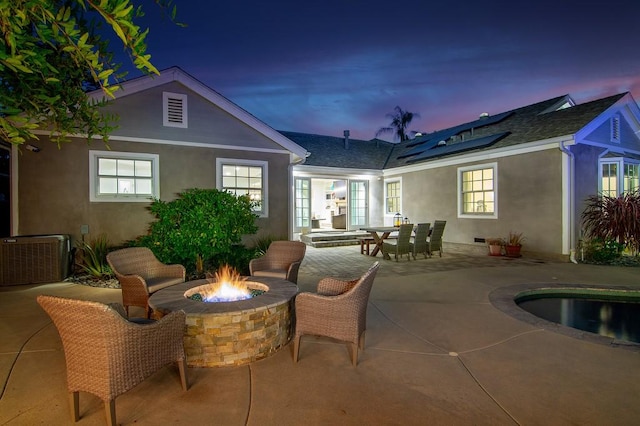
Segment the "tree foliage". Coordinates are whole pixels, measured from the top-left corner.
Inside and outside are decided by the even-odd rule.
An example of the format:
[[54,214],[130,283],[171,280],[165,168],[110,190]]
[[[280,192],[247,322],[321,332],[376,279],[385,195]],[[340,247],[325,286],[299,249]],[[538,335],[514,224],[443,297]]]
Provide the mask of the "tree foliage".
[[[99,108],[106,102],[88,99],[85,91],[101,88],[107,98],[112,98],[125,74],[119,71],[120,64],[114,63],[112,54],[108,47],[108,40],[99,34],[105,23],[115,34],[136,67],[146,73],[159,73],[151,63],[145,40],[149,30],[140,28],[135,22],[144,15],[141,6],[135,7],[130,0],[0,0],[0,27],[2,34],[0,41],[0,139],[19,145],[30,139],[38,139],[33,130],[45,128],[56,142],[66,141],[69,135],[82,134],[90,138],[97,134],[106,141],[108,133],[114,129],[116,117],[101,112]],[[153,0],[175,18],[176,8],[171,9],[171,0]]]
[[162,262],[183,264],[190,271],[196,270],[196,262],[200,260],[207,266],[215,268],[225,263],[234,263],[238,256],[243,257],[238,252],[243,235],[253,234],[257,232],[256,217],[252,210],[254,203],[246,196],[237,197],[229,192],[212,189],[189,189],[179,194],[179,198],[166,202],[155,199],[150,208],[157,220],[151,224],[148,234],[139,238],[137,244],[143,246],[149,247]]
[[376,133],[376,137],[385,133],[393,133],[395,139],[401,142],[409,139],[407,133],[407,129],[413,118],[419,117],[419,113],[414,113],[404,110],[398,106],[396,106],[393,113],[390,113],[386,115],[392,121],[388,127],[381,127]]
[[615,241],[620,248],[628,247],[636,253],[640,250],[640,191],[626,193],[617,197],[612,197],[604,195],[590,196],[586,202],[586,207],[582,214],[582,220],[586,236],[604,242]]

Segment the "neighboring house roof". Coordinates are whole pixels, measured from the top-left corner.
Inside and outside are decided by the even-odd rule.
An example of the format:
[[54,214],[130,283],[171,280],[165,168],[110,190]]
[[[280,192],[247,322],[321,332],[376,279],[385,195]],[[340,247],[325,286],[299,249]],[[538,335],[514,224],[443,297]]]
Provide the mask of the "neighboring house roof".
[[482,117],[477,120],[421,136],[395,145],[385,168],[399,167],[467,153],[513,146],[530,142],[541,141],[563,136],[574,135],[627,94],[622,93],[582,104],[576,106],[568,95],[551,99],[491,116]]
[[[121,89],[115,92],[116,99],[132,95],[139,92],[173,82],[178,82],[226,112],[292,153],[295,162],[301,162],[307,155],[307,151],[251,114],[178,67],[173,67],[160,71],[160,75],[143,76],[120,83]],[[101,89],[88,93],[88,96],[100,101],[106,97]]]
[[365,140],[346,138],[282,131],[280,133],[306,149],[310,154],[304,163],[305,166],[311,166],[354,169],[364,169],[383,170],[394,144],[379,139]]

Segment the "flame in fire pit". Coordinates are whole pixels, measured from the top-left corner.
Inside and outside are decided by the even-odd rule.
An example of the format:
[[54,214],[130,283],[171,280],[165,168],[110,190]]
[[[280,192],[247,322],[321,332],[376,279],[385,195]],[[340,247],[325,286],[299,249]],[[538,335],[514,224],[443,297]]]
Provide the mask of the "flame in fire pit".
[[206,280],[208,283],[190,289],[184,293],[184,297],[193,300],[205,302],[228,302],[244,300],[263,294],[269,289],[267,285],[251,281],[247,281],[247,277],[243,277],[230,266],[226,265],[220,268],[215,274],[207,274]]
[[251,292],[247,287],[245,282],[248,277],[242,277],[238,272],[228,265],[224,265],[219,270],[215,272],[214,277],[206,277],[210,284],[207,288],[206,294],[202,294],[204,302],[215,302],[234,301],[247,299],[251,297]]

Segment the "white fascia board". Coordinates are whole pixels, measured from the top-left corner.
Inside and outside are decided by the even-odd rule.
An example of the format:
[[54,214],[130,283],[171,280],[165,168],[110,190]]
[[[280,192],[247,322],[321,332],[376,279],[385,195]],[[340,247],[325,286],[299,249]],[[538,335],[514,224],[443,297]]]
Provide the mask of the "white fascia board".
[[[140,77],[121,84],[121,89],[115,92],[116,99],[134,94],[140,91],[160,86],[174,81],[182,84],[232,116],[265,136],[280,145],[285,149],[293,153],[296,158],[305,159],[307,151],[248,112],[177,67],[173,67],[164,71],[158,76],[153,75]],[[99,100],[106,99],[102,90],[90,92],[88,97]]]
[[[282,154],[290,154],[290,151],[283,149],[280,150],[276,149],[249,147],[251,146],[240,146],[194,142],[171,140],[149,138],[131,137],[116,135],[109,135],[109,141],[116,141],[153,144],[162,145],[171,145],[185,147],[192,147],[218,149],[269,153]],[[75,138],[86,138],[86,135],[73,134],[68,137]],[[44,135],[49,135],[48,132],[37,130],[33,133]],[[91,139],[102,141],[102,137],[94,135]]]
[[293,169],[293,175],[297,177],[325,177],[340,178],[344,179],[345,177],[350,178],[375,177],[382,177],[382,171],[373,169],[350,169],[320,166],[295,165]]
[[614,146],[611,144],[596,142],[585,139],[579,141],[579,143],[583,145],[591,146],[605,149],[607,151],[600,154],[603,155],[610,151],[612,152],[619,153],[625,152],[631,154],[640,155],[640,150],[635,150],[625,146],[626,147],[618,146]]
[[574,135],[570,134],[569,135],[561,136],[548,139],[501,148],[461,155],[453,158],[446,158],[429,162],[388,169],[383,172],[385,177],[419,171],[469,163],[487,161],[499,158],[530,153],[552,149],[559,149],[562,142],[566,146],[575,145]]

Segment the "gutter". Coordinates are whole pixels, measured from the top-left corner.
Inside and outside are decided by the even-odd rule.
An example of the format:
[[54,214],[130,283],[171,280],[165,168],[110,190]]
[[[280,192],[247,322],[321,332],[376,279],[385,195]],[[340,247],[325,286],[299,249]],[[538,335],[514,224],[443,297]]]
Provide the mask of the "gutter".
[[568,182],[569,204],[568,208],[569,212],[569,233],[570,261],[575,264],[577,264],[575,242],[575,156],[565,145],[567,141],[561,141],[559,145],[560,151],[569,157],[569,171]]

